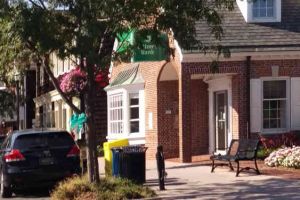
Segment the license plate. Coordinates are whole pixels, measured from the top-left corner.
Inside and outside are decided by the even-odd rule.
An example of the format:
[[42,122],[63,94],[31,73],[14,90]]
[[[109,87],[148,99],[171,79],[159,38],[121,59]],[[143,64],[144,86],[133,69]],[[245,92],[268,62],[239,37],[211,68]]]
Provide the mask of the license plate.
[[40,158],[39,161],[40,165],[53,165],[54,163],[54,159],[52,158]]

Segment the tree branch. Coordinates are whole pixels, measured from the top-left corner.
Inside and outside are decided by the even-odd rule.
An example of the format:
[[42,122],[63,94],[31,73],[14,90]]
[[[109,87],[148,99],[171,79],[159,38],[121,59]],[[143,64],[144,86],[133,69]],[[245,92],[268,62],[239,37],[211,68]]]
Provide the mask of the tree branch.
[[46,55],[45,57],[44,64],[43,66],[46,72],[49,76],[51,81],[53,84],[55,88],[58,92],[64,101],[66,103],[70,106],[72,110],[78,114],[82,113],[82,111],[73,104],[72,99],[68,98],[64,92],[62,91],[56,78],[55,78],[53,73],[50,68],[49,57],[49,55]]
[[32,0],[28,0],[31,4],[37,7],[42,9],[46,9],[46,8],[39,5],[35,2]]
[[41,0],[39,0],[40,3],[45,10],[47,9],[43,1]]
[[108,28],[106,27],[105,31],[104,31],[102,36],[100,40],[100,43],[98,52],[99,56],[101,53],[101,49],[102,51],[104,41],[107,33],[108,33]]

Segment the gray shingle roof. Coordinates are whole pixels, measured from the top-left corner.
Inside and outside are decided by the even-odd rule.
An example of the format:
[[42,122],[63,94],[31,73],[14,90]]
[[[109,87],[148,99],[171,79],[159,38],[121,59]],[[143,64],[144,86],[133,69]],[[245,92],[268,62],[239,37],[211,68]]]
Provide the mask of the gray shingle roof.
[[237,5],[233,11],[223,12],[223,23],[224,37],[220,42],[215,40],[211,35],[208,27],[205,22],[198,22],[196,25],[196,32],[197,38],[205,44],[208,45],[216,42],[231,49],[234,49],[256,51],[264,49],[271,49],[275,50],[284,49],[284,50],[291,49],[300,49],[300,0],[282,0],[282,18],[281,22],[267,23],[246,23]]

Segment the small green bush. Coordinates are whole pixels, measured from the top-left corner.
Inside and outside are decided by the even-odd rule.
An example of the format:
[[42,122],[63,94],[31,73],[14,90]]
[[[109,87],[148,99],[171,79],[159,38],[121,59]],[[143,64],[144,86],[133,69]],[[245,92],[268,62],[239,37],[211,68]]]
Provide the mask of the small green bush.
[[263,147],[262,147],[258,149],[257,154],[257,158],[262,159],[264,159],[269,156],[272,152],[276,150],[278,148],[267,148],[267,149]]
[[154,197],[156,193],[147,187],[141,185],[137,185],[128,180],[124,179],[116,178],[105,178],[101,179],[99,184],[89,183],[87,177],[88,176],[79,177],[81,176],[75,176],[77,177],[70,178],[58,184],[51,194],[51,200],[71,200],[76,199],[80,200],[95,199],[100,200],[111,199],[115,200],[124,199],[132,199]]

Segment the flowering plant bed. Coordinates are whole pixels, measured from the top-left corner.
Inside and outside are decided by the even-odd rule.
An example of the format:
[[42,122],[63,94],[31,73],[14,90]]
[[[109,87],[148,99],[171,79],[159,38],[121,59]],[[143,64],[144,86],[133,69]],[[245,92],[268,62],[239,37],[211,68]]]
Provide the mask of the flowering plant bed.
[[300,146],[292,146],[294,147],[289,147],[281,148],[273,152],[265,159],[265,163],[267,166],[274,167],[282,166],[285,167],[299,169],[300,167]]

